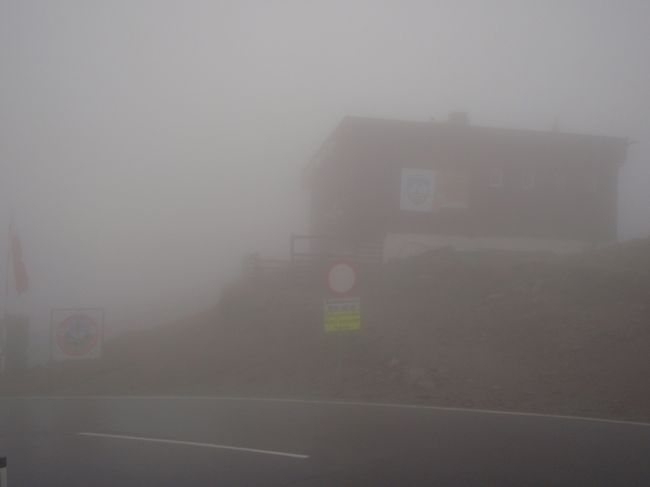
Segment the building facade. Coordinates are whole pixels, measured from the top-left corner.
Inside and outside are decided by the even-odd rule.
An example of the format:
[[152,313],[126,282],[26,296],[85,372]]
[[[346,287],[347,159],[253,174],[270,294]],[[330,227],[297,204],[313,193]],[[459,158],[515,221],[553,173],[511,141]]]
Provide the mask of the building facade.
[[311,232],[346,242],[383,241],[387,256],[399,256],[442,245],[471,250],[485,248],[569,252],[595,244],[616,239],[618,171],[625,159],[628,141],[622,138],[472,126],[461,112],[442,122],[417,122],[345,117],[306,168],[305,179],[311,198]]

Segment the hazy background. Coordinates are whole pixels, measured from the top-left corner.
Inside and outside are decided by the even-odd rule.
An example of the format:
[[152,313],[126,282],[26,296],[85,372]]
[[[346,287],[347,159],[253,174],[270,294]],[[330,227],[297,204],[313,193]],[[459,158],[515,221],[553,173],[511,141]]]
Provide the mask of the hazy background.
[[11,302],[14,308],[27,310],[35,329],[33,354],[44,358],[50,307],[105,307],[109,336],[121,330],[168,321],[216,303],[220,286],[237,273],[241,254],[255,250],[272,255],[287,255],[289,232],[305,230],[306,198],[300,188],[300,169],[342,117],[348,114],[422,120],[445,117],[450,110],[468,110],[472,123],[547,130],[557,120],[560,130],[624,136],[637,141],[621,174],[620,238],[650,235],[650,55],[650,4],[646,1],[425,1],[421,2],[283,1],[56,1],[0,0],[0,252],[4,255],[11,206],[18,224],[31,282],[31,293]]

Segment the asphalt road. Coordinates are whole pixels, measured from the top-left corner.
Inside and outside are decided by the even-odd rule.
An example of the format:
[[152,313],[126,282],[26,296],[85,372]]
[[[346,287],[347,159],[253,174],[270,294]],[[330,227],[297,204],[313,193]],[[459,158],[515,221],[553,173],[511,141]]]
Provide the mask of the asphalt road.
[[633,486],[650,485],[650,425],[557,417],[390,405],[231,398],[174,398],[170,397],[72,398],[0,398],[0,454],[8,457],[8,487],[86,486],[357,486],[537,486]]

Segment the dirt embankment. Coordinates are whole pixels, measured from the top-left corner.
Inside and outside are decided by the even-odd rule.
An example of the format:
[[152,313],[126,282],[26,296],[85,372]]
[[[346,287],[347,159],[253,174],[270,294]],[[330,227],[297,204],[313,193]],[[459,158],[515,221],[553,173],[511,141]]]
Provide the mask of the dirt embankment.
[[[82,370],[76,363],[32,371],[24,376],[4,379],[2,392],[113,393],[182,393],[270,395],[415,402],[446,406],[474,407],[650,420],[650,242],[645,241],[571,258],[501,254],[460,254],[444,250],[388,266],[360,289],[363,323],[361,333],[325,334],[322,329],[322,287],[295,286],[285,280],[239,283],[225,291],[219,306],[184,322],[151,331],[123,336],[106,347],[105,359]],[[337,381],[337,356],[341,355],[341,376]]]

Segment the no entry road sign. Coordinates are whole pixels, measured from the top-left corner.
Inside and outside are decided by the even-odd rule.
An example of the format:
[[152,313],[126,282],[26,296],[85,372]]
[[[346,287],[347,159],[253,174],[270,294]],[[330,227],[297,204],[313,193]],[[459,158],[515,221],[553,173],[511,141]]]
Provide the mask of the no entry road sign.
[[357,270],[349,263],[342,260],[331,265],[327,274],[327,283],[330,290],[333,293],[340,296],[349,294],[355,287],[357,283]]

